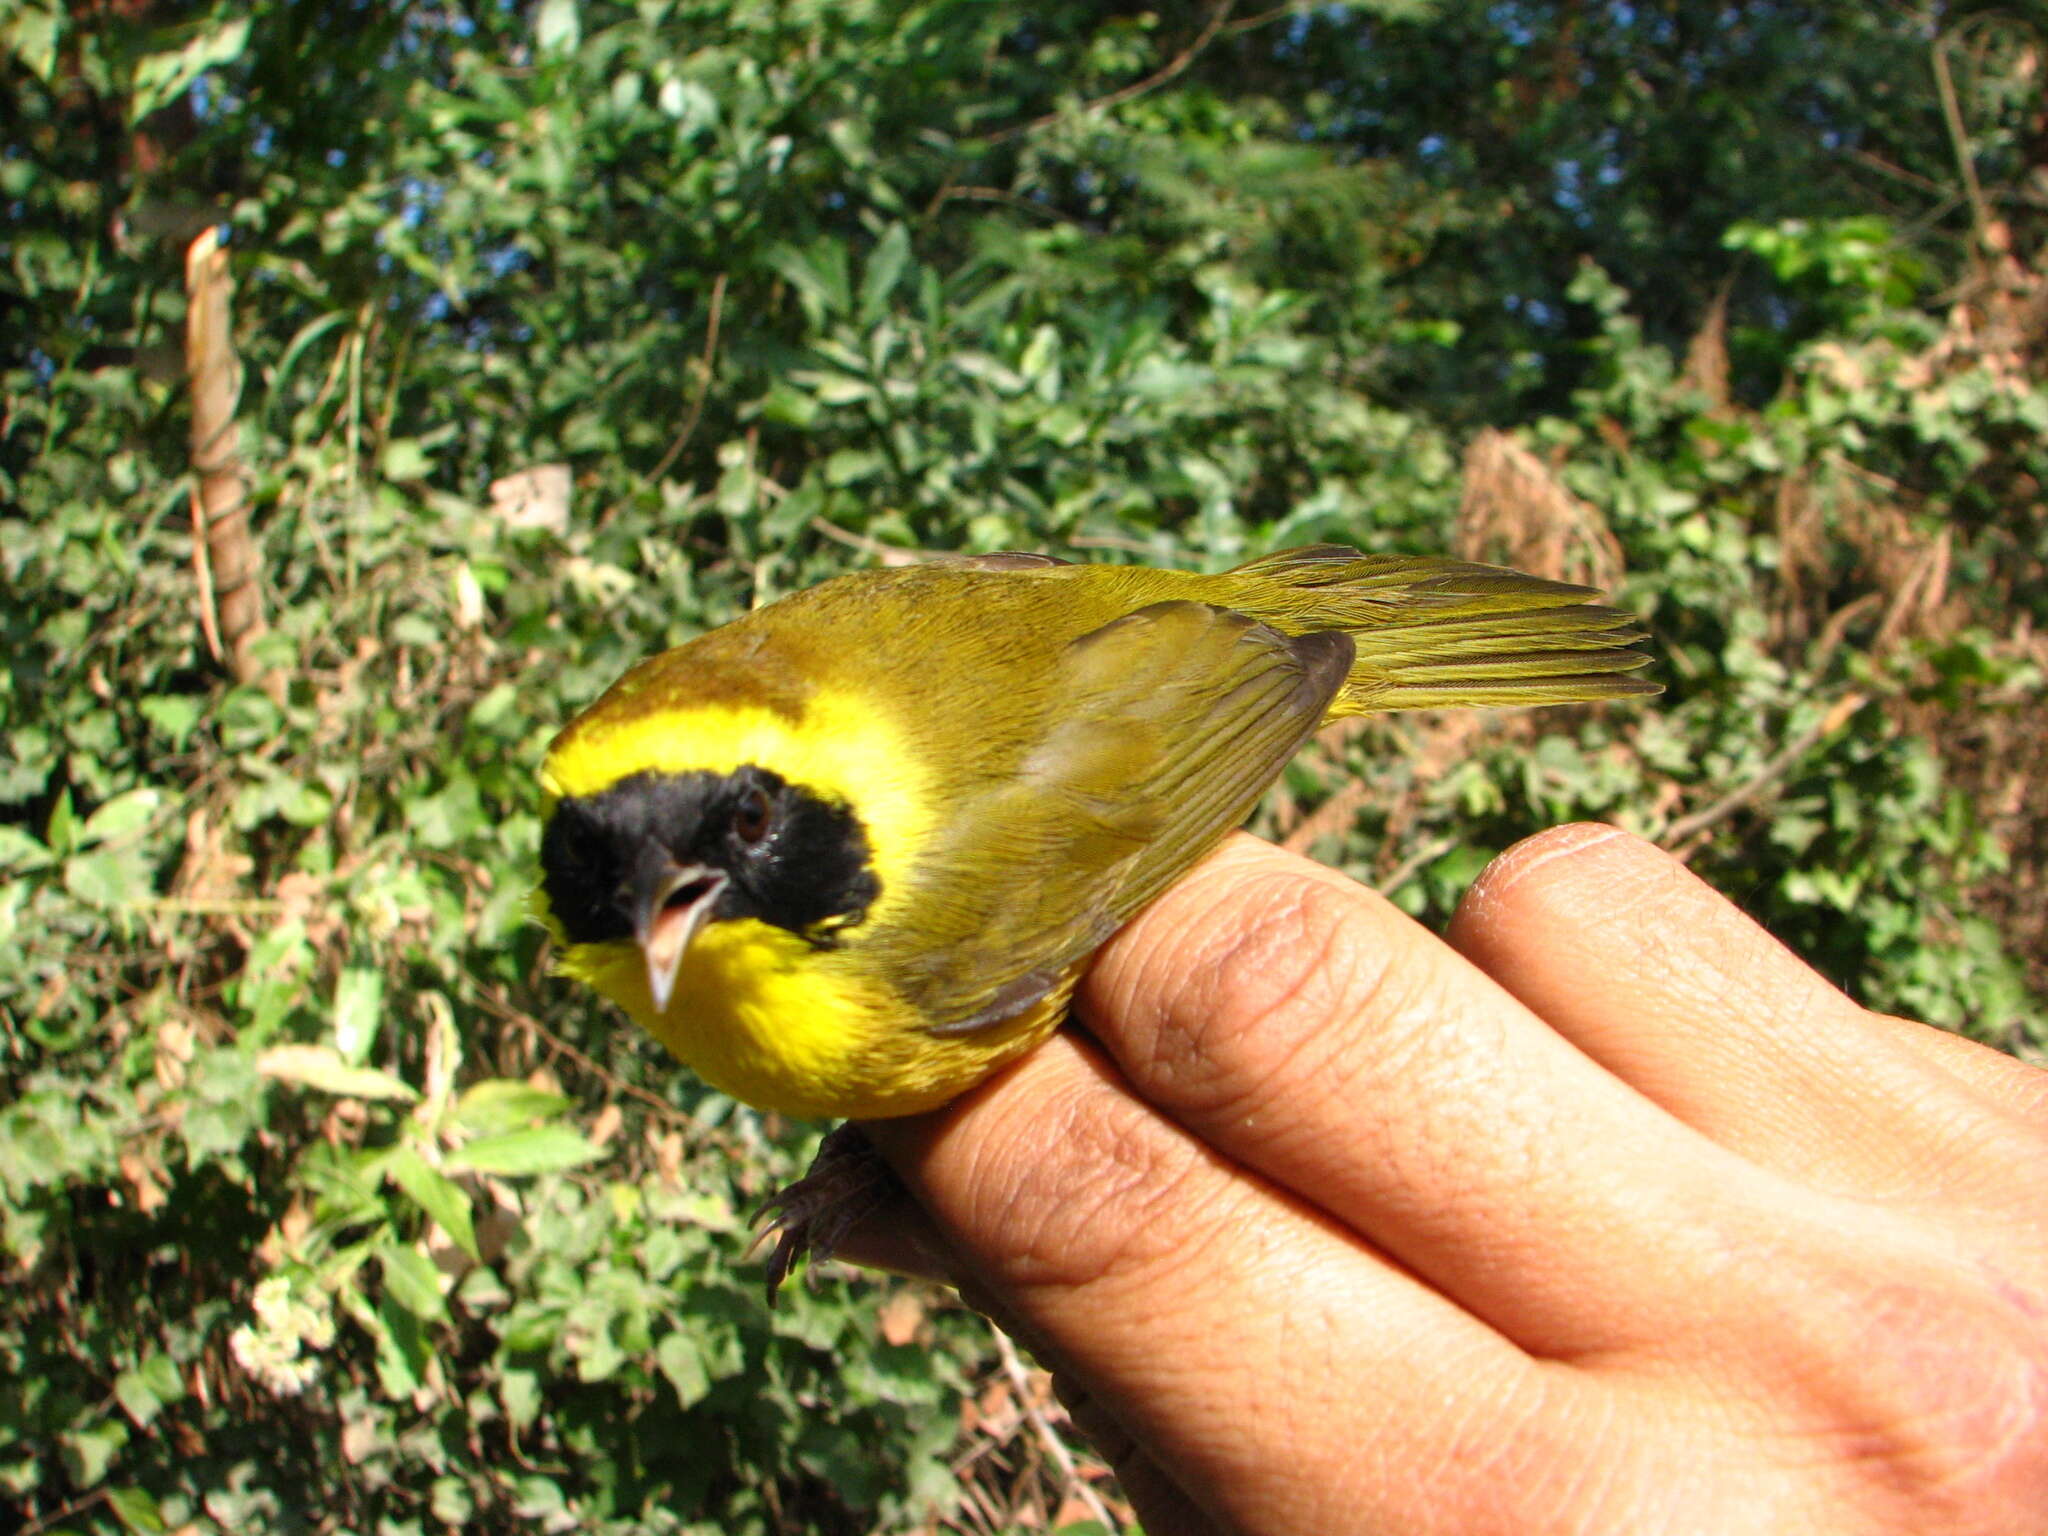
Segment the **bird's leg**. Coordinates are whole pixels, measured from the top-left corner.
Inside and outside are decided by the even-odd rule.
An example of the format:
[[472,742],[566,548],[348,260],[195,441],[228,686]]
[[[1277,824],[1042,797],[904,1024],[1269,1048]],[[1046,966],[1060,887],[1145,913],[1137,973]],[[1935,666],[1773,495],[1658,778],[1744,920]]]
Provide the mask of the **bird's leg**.
[[895,1173],[853,1122],[837,1126],[825,1138],[804,1177],[766,1198],[756,1219],[776,1241],[767,1262],[766,1285],[770,1304],[797,1261],[807,1258],[814,1262],[830,1258],[840,1242],[857,1224],[907,1193]]

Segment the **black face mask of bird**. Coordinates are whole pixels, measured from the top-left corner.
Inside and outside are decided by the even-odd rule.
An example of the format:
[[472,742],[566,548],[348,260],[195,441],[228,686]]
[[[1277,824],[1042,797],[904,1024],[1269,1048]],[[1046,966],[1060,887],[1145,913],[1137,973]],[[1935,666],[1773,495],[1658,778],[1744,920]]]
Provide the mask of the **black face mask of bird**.
[[542,844],[543,887],[552,915],[572,944],[631,938],[644,956],[648,988],[657,1014],[668,1009],[682,959],[701,930],[710,922],[750,917],[799,935],[815,947],[828,947],[863,914],[878,890],[859,823],[849,812],[767,770],[749,765],[729,773],[635,774],[595,795],[565,799],[556,806]]

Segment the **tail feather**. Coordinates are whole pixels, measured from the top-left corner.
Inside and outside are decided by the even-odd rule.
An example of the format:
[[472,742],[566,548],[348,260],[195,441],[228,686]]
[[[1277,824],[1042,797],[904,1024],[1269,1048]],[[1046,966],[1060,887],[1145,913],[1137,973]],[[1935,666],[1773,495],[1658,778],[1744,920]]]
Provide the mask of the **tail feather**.
[[1501,708],[1587,702],[1658,694],[1662,686],[1644,679],[1612,674],[1587,673],[1509,683],[1484,683],[1459,680],[1439,685],[1402,680],[1377,683],[1364,690],[1351,685],[1334,701],[1329,717],[1333,720],[1366,713],[1458,707]]
[[1634,616],[1591,601],[1597,590],[1469,562],[1409,556],[1366,556],[1342,546],[1325,545],[1268,556],[1237,568],[1219,579],[1239,589],[1225,601],[1292,634],[1335,629],[1351,634],[1357,653],[1352,673],[1331,709],[1332,718],[1386,710],[1463,706],[1498,707],[1575,702],[1656,694],[1660,686],[1631,674],[1649,663],[1649,655],[1627,648],[1645,635]]

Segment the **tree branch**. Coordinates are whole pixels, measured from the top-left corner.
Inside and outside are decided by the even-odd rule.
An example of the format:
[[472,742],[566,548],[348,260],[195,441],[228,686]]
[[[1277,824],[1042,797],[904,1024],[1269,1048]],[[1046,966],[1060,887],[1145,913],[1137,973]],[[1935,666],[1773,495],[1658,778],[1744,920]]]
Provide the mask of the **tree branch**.
[[[1105,111],[1152,90],[1183,73],[1198,55],[1216,38],[1236,1],[1221,0],[1194,39],[1154,74],[1085,104],[1080,110],[1083,115]],[[997,143],[1021,136],[1058,122],[1068,114],[1056,111],[1027,122],[982,135],[981,142]]]

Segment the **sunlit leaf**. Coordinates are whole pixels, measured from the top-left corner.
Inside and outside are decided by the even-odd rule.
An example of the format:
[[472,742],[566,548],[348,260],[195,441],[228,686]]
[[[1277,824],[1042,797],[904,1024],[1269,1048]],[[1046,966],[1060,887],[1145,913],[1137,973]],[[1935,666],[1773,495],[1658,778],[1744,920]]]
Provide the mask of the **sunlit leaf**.
[[382,1165],[385,1173],[473,1260],[481,1260],[474,1229],[470,1199],[460,1186],[426,1161],[415,1148],[400,1146],[393,1149]]
[[566,1126],[550,1125],[480,1137],[452,1151],[445,1164],[449,1170],[515,1175],[557,1171],[589,1163],[604,1154],[580,1133]]
[[458,1098],[450,1117],[453,1124],[483,1135],[494,1135],[524,1127],[534,1120],[554,1118],[568,1110],[572,1102],[565,1096],[514,1079],[487,1079],[470,1085]]
[[402,1080],[378,1069],[351,1064],[331,1047],[293,1044],[269,1047],[257,1057],[257,1069],[262,1075],[339,1096],[375,1100],[413,1101],[418,1093]]
[[238,58],[247,44],[251,25],[251,18],[238,15],[218,27],[203,31],[180,50],[147,55],[137,63],[127,101],[129,122],[137,123],[190,87],[204,72]]

